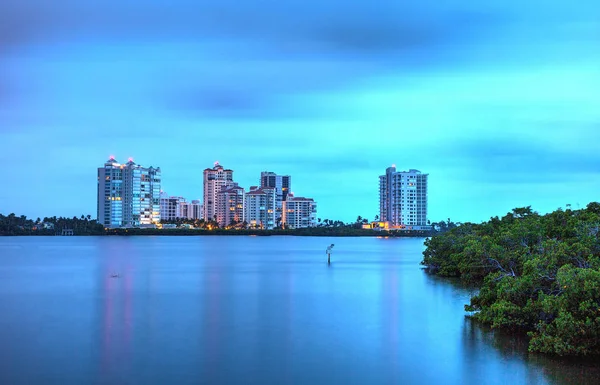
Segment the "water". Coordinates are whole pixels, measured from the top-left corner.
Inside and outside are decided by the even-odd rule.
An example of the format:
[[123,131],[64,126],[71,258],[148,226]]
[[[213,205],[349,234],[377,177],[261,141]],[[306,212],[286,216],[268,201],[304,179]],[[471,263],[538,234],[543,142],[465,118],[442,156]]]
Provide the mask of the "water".
[[[600,372],[599,364],[558,361],[528,355],[523,341],[487,331],[465,319],[463,308],[471,293],[459,285],[424,274],[419,267],[423,239],[267,237],[204,237],[0,237],[0,384],[312,384],[599,384]],[[331,266],[326,263],[325,247],[335,242]]]

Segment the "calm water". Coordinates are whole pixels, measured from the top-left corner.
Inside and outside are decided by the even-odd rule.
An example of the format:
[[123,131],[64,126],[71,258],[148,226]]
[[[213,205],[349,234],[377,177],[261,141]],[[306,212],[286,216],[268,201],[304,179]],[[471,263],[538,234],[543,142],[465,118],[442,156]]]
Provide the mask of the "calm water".
[[[600,384],[598,364],[567,363],[527,355],[522,342],[491,333],[465,320],[463,306],[468,300],[470,292],[446,281],[427,276],[419,269],[423,239],[257,237],[0,237],[0,384],[307,384]],[[325,246],[336,243],[330,267],[326,263]]]

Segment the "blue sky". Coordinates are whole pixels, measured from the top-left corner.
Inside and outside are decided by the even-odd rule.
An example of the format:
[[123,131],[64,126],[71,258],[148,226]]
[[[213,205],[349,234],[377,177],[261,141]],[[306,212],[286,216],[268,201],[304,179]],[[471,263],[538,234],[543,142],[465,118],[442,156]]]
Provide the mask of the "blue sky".
[[0,177],[0,213],[14,212],[31,216],[92,214],[96,212],[96,169],[112,154],[124,162],[130,155],[141,165],[162,167],[164,191],[196,200],[202,196],[202,170],[217,161],[234,171],[234,179],[246,188],[257,183],[261,170],[291,175],[295,195],[312,197],[319,203],[319,217],[349,221],[360,215],[372,219],[378,212],[378,178],[391,163],[402,169],[416,168],[429,174],[429,218],[434,221],[450,217],[459,221],[481,221],[526,204],[543,213],[569,204],[582,207],[600,197],[600,11],[596,1],[503,1],[425,0],[409,5],[396,1],[362,2],[322,1],[176,0],[163,4],[137,0],[100,2],[24,0],[6,0],[0,3]]

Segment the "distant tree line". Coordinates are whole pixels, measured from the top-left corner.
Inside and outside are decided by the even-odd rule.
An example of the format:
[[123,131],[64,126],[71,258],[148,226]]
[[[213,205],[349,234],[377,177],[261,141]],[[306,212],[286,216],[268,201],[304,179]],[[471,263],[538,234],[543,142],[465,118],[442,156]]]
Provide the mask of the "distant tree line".
[[580,210],[560,209],[545,215],[532,212],[531,207],[517,208],[501,218],[495,217],[481,224],[466,223],[426,240],[423,264],[431,274],[448,277],[459,277],[465,282],[477,285],[480,289],[465,308],[476,320],[496,328],[528,332],[530,351],[560,355],[600,355],[600,204],[595,202]]
[[204,235],[213,235],[236,236],[250,235],[265,236],[287,235],[292,236],[321,236],[344,237],[376,236],[391,237],[425,237],[430,235],[430,232],[420,231],[375,231],[371,229],[360,229],[349,227],[335,227],[331,228],[317,227],[309,227],[311,228],[288,229],[277,228],[270,230],[247,228],[214,228],[210,230],[202,228],[191,230],[183,228],[165,229],[137,228],[123,228],[107,229],[105,234],[110,235],[187,235],[191,236]]
[[[7,216],[0,214],[0,235],[49,235],[60,234],[63,229],[72,229],[75,235],[145,235],[150,234],[163,235],[198,235],[198,232],[190,232],[185,225],[200,230],[210,230],[211,235],[243,235],[247,234],[268,235],[335,236],[378,236],[401,237],[424,237],[433,235],[436,231],[387,231],[383,230],[375,232],[371,229],[364,229],[363,225],[371,223],[368,219],[358,216],[356,221],[346,223],[340,220],[323,219],[319,218],[316,227],[297,229],[292,229],[282,226],[280,222],[274,230],[263,230],[260,225],[251,226],[246,222],[232,221],[228,226],[219,226],[216,217],[209,220],[200,219],[177,218],[170,220],[161,220],[161,224],[166,225],[173,224],[178,228],[150,229],[129,228],[125,229],[106,229],[89,215],[83,215],[71,218],[63,217],[48,217],[33,219],[29,219],[25,216],[17,216],[12,213]],[[458,226],[449,220],[430,224],[442,232]],[[379,220],[379,216],[375,216],[375,221]]]
[[[366,235],[371,236],[375,235],[394,236],[416,236],[423,237],[430,236],[436,233],[447,231],[459,225],[450,220],[431,223],[427,223],[438,230],[426,231],[419,230],[398,232],[396,231],[383,231],[379,234],[374,234],[372,229],[366,229],[362,226],[369,224],[369,220],[359,215],[354,222],[344,222],[340,220],[322,219],[318,217],[316,226],[308,228],[294,229],[285,226],[278,221],[277,226],[272,230],[266,230],[272,233],[261,235],[282,234],[305,234],[324,235],[337,234],[341,235],[354,234],[358,236]],[[263,230],[259,224],[253,227],[246,222],[241,222],[233,220],[226,226],[220,226],[215,217],[211,220],[199,219],[177,218],[168,220],[162,219],[160,224],[175,224],[178,228],[184,225],[189,225],[194,228],[208,230],[235,230],[238,235],[240,230]],[[175,234],[175,229],[168,229],[170,234]],[[213,234],[229,234],[222,231]],[[379,221],[379,216],[376,215],[374,221]]]
[[34,219],[30,219],[23,215],[19,216],[12,213],[6,216],[0,213],[0,235],[54,235],[64,229],[72,229],[75,235],[104,235],[104,227],[94,219],[91,219],[91,215],[70,218],[64,217],[47,217]]

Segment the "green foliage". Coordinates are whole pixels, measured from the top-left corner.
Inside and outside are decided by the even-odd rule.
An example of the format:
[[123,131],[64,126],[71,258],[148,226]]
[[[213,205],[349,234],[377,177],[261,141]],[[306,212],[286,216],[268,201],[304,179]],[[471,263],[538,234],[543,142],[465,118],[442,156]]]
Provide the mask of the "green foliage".
[[571,265],[563,265],[557,273],[557,285],[560,291],[560,295],[543,295],[541,299],[542,308],[545,313],[555,315],[554,319],[550,322],[538,322],[535,331],[528,333],[531,338],[530,350],[563,355],[600,355],[600,271],[593,269],[578,268]]
[[119,235],[123,236],[140,235],[175,235],[196,236],[211,235],[234,236],[246,236],[250,235],[263,236],[316,236],[339,237],[372,237],[376,236],[387,237],[418,237],[422,238],[429,234],[422,231],[375,231],[371,229],[359,229],[348,226],[343,227],[317,227],[294,229],[286,229],[276,228],[271,230],[243,228],[233,228],[229,229],[217,228],[210,230],[202,228],[186,229],[181,228],[169,229],[135,228],[123,228],[107,229],[105,235]]
[[542,217],[529,207],[517,208],[502,218],[495,217],[482,224],[465,224],[426,240],[422,264],[432,273],[442,276],[458,277],[467,282],[479,285],[480,289],[464,309],[472,313],[473,318],[494,328],[528,332],[530,338],[529,351],[561,355],[600,355],[600,203],[591,203],[583,210],[559,209]]
[[7,216],[0,214],[0,235],[55,235],[55,233],[64,229],[72,229],[75,235],[100,235],[104,234],[104,227],[95,220],[91,220],[91,215],[70,218],[62,217],[47,217],[43,219],[37,218],[36,220],[30,219],[23,215],[18,217],[13,212]]

